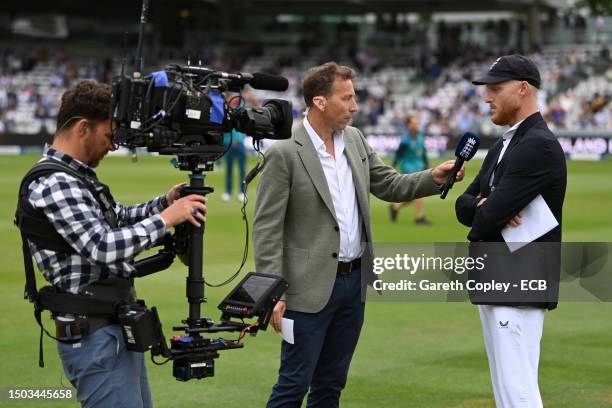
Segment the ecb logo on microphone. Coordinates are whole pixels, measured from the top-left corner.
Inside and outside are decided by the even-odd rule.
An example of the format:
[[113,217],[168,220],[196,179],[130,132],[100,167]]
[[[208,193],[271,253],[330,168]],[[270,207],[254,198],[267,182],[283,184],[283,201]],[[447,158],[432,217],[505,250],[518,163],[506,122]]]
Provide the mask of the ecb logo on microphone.
[[477,142],[478,141],[474,138],[470,137],[460,153],[459,156],[468,159],[471,155],[471,153]]
[[500,328],[503,329],[507,329],[509,324],[509,321],[506,321],[504,324],[500,319],[499,324]]
[[501,57],[499,57],[499,58],[495,60],[492,64],[489,69],[490,72],[496,64],[500,61]]

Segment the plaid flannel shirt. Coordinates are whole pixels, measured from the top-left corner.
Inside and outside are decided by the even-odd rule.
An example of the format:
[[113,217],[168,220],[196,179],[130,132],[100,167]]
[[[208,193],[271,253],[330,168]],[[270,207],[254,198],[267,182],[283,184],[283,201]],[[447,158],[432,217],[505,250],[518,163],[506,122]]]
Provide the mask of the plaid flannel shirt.
[[[35,244],[28,242],[32,254],[45,279],[63,291],[77,293],[85,286],[97,280],[115,277],[131,277],[134,271],[133,260],[136,255],[153,246],[163,238],[166,229],[164,222],[159,214],[166,206],[165,196],[158,197],[148,202],[132,206],[115,205],[119,227],[113,229],[105,220],[102,209],[84,182],[66,173],[57,172],[33,181],[29,186],[28,200],[34,208],[42,208],[46,216],[58,232],[77,253],[64,253],[38,248]],[[76,170],[91,177],[97,177],[92,168],[69,156],[50,148],[42,157],[61,161]]]

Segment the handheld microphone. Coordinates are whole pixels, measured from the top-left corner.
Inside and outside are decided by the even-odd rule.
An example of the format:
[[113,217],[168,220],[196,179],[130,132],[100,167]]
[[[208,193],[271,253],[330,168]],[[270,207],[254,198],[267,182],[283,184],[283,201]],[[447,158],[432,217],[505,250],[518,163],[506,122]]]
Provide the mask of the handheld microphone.
[[468,132],[463,135],[456,148],[455,154],[456,158],[454,167],[449,176],[445,184],[440,189],[440,198],[444,200],[448,192],[453,186],[458,172],[461,168],[465,161],[469,161],[477,152],[480,142],[480,137],[472,133]]

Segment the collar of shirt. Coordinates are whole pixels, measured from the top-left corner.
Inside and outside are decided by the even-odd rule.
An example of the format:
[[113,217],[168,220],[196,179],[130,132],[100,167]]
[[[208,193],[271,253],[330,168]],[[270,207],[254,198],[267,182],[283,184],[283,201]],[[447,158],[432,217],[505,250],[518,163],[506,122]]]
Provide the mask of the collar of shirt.
[[[503,145],[497,160],[497,164],[500,163],[510,142],[516,131],[520,125],[524,120],[523,119],[504,132],[503,136],[502,134],[503,142],[502,140]],[[495,168],[491,174],[491,177],[489,181],[489,185],[494,189],[493,185],[495,172]]]
[[[321,137],[317,133],[314,129],[309,122],[307,117],[304,117],[303,123],[310,138],[316,150],[320,156],[325,157],[330,156],[325,149],[325,145]],[[342,155],[345,147],[343,136],[344,132],[342,131],[337,131],[333,133],[334,141],[334,147],[335,155]]]
[[524,120],[524,119],[518,122],[503,133],[502,137],[505,145],[506,144],[507,144],[512,138],[520,125]]
[[62,162],[66,164],[73,169],[88,176],[92,177],[97,178],[96,174],[91,167],[72,157],[66,154],[56,150],[52,148],[47,148],[49,149],[43,154],[48,157]]

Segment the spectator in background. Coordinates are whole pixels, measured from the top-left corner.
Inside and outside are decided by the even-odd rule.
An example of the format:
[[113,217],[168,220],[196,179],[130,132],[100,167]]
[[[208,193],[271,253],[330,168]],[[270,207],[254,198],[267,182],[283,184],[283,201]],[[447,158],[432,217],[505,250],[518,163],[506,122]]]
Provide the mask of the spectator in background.
[[460,134],[467,132],[472,130],[474,126],[475,116],[474,112],[467,106],[464,104],[456,115],[457,126]]
[[[222,196],[223,201],[229,201],[232,199],[233,185],[233,176],[234,162],[237,161],[239,173],[239,191],[236,198],[240,201],[244,200],[245,187],[242,183],[245,177],[246,155],[246,149],[244,144],[246,135],[234,129],[230,132],[224,133],[224,145],[229,149],[224,157],[226,158],[226,190]],[[250,106],[259,106],[259,101],[248,86],[243,91],[241,95],[236,95],[226,94],[226,103],[233,108],[241,107],[245,105]]]
[[224,133],[224,145],[229,147],[229,149],[225,155],[226,161],[226,190],[222,197],[223,201],[230,201],[232,197],[233,177],[233,173],[234,161],[237,161],[239,172],[239,192],[237,196],[239,201],[244,201],[244,185],[241,183],[245,176],[245,172],[246,150],[244,144],[245,134],[234,129],[230,131],[232,132]]
[[552,128],[563,128],[565,121],[566,113],[562,107],[561,104],[557,103],[552,106],[549,111],[549,119],[552,123]]
[[427,80],[432,82],[438,79],[442,72],[442,68],[439,64],[437,59],[435,56],[431,56],[428,61],[427,63],[426,72],[426,76]]
[[[422,171],[428,168],[428,161],[426,153],[424,133],[420,125],[420,121],[418,115],[410,115],[406,117],[404,124],[406,128],[403,134],[393,162],[393,166],[398,168],[399,172],[403,174],[413,173]],[[406,205],[414,202],[416,211],[415,218],[415,224],[420,225],[431,225],[431,222],[425,218],[424,203],[423,198],[417,198],[412,201],[396,203],[390,203],[390,217],[392,222],[396,222],[399,210]]]
[[36,105],[36,109],[34,113],[35,118],[40,119],[46,119],[50,117],[50,114],[46,104],[45,103],[44,99],[41,94],[37,94],[35,95]]

